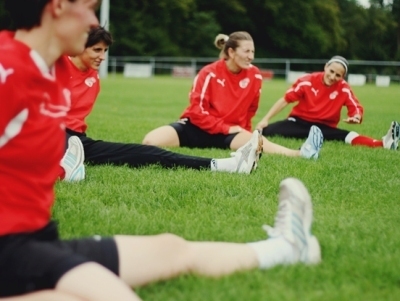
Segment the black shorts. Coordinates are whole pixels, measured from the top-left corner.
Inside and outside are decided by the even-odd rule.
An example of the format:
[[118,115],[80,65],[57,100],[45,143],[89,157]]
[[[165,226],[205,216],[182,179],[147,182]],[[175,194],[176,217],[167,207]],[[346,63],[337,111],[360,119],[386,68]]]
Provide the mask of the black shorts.
[[59,240],[56,223],[52,222],[40,230],[33,233],[10,235],[0,237],[0,297],[17,295],[45,289],[53,289],[61,277],[68,271],[81,264],[88,262],[97,262],[117,275],[119,272],[119,263],[117,247],[113,238],[101,238],[96,236],[91,238],[68,240]]
[[262,134],[267,137],[278,136],[292,138],[304,139],[308,137],[309,132],[312,125],[318,126],[322,132],[325,141],[331,140],[332,141],[342,141],[344,142],[346,138],[350,131],[331,127],[321,123],[310,122],[294,116],[291,116],[286,119],[269,124],[268,126],[264,128]]
[[192,124],[188,118],[184,118],[176,122],[170,124],[176,131],[178,135],[180,144],[181,147],[198,148],[213,148],[230,149],[231,142],[238,133],[230,134],[211,134]]

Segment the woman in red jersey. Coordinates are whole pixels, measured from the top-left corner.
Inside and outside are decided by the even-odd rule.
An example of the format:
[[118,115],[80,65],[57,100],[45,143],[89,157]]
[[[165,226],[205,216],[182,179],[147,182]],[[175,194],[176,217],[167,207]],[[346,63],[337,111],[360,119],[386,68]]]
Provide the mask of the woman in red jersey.
[[[88,126],[86,120],[92,111],[100,91],[100,81],[98,70],[105,57],[105,53],[113,42],[110,32],[99,26],[91,30],[85,45],[85,50],[78,55],[70,57],[64,56],[57,62],[57,66],[69,76],[69,86],[71,93],[71,106],[65,121],[68,143],[79,142],[83,150],[85,163],[93,165],[100,165],[111,164],[117,166],[125,165],[135,168],[158,164],[165,168],[179,167],[226,172],[249,173],[256,168],[259,157],[262,150],[262,134],[255,132],[249,141],[231,157],[218,159],[186,155],[173,152],[154,146],[131,143],[123,143],[94,139],[87,135]],[[76,164],[71,173],[76,175],[76,179],[83,179],[84,173],[80,172],[84,164]]]
[[[239,148],[250,139],[252,125],[251,121],[258,109],[262,84],[262,77],[258,68],[250,63],[254,60],[254,44],[252,38],[248,32],[239,31],[228,35],[218,34],[214,43],[217,48],[221,49],[220,60],[203,67],[195,78],[189,95],[190,104],[181,115],[180,120],[169,125],[160,127],[148,133],[143,140],[143,144],[173,147],[192,147],[207,148],[211,147],[224,148],[235,150]],[[294,150],[275,144],[264,138],[263,143],[263,150],[267,153],[277,153],[289,156],[302,156],[308,158],[317,158],[322,144],[323,138],[318,128],[309,129],[309,138],[303,145],[300,150]]]
[[[276,135],[293,138],[303,138],[307,136],[311,126],[318,126],[322,132],[325,140],[335,140],[344,142],[353,145],[362,145],[372,147],[383,147],[389,149],[397,149],[400,135],[400,124],[393,120],[387,133],[383,138],[378,140],[368,137],[360,135],[355,132],[337,128],[340,118],[341,110],[343,106],[347,106],[348,116],[343,122],[354,124],[361,124],[363,117],[363,107],[344,78],[348,71],[348,63],[346,59],[340,56],[333,56],[326,64],[324,68],[324,72],[317,72],[305,75],[301,77],[286,91],[285,95],[274,104],[262,120],[258,124],[256,128],[263,131],[263,135],[268,137]],[[270,119],[280,112],[284,108],[293,102],[297,102],[286,120],[276,122],[269,125]]]
[[12,17],[17,31],[0,31],[0,277],[0,298],[5,301],[78,301],[141,300],[130,288],[188,273],[214,277],[256,268],[270,268],[278,264],[290,264],[301,262],[308,264],[319,263],[321,254],[317,238],[311,234],[312,212],[311,198],[303,184],[298,179],[288,178],[281,182],[278,214],[273,228],[267,228],[267,232],[273,238],[250,243],[208,242],[187,241],[173,234],[164,234],[149,236],[137,236],[119,235],[112,237],[94,237],[68,240],[63,240],[59,237],[57,224],[52,221],[51,212],[54,201],[54,186],[59,174],[59,164],[65,148],[65,117],[70,105],[70,93],[67,84],[70,75],[57,68],[57,61],[63,53],[72,56],[82,53],[90,29],[99,25],[94,10],[97,0],[6,0],[5,4]]

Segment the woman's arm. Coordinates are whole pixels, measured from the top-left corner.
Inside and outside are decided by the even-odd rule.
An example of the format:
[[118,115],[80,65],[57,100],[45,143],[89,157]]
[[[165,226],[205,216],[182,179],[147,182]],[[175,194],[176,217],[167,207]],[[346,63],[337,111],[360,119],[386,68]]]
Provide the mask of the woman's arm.
[[267,127],[269,123],[269,120],[284,109],[288,104],[288,102],[283,98],[285,97],[281,97],[270,109],[267,114],[263,117],[261,121],[257,124],[256,129],[261,130],[265,127]]

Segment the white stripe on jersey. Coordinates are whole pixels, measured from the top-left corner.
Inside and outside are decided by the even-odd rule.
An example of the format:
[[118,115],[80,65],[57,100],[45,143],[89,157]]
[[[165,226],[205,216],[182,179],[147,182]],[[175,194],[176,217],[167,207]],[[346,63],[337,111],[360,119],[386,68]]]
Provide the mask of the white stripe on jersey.
[[202,89],[200,97],[200,103],[199,105],[202,113],[208,115],[209,115],[209,112],[205,110],[204,111],[203,103],[204,97],[210,81],[212,77],[216,77],[216,75],[212,72],[210,72],[206,77],[204,84],[202,88]]
[[348,94],[348,97],[353,104],[357,111],[357,114],[361,115],[361,114],[356,101],[353,99],[350,89],[346,88],[343,88],[342,91]]
[[30,53],[30,55],[33,61],[36,65],[44,77],[50,80],[54,81],[56,80],[55,75],[55,71],[54,64],[52,68],[49,68],[44,60],[40,55],[40,54],[35,51],[36,50],[31,50]]
[[303,81],[305,82],[300,82],[294,89],[295,93],[296,92],[301,88],[301,86],[307,85],[305,86],[312,86],[312,85],[310,81]]
[[0,148],[7,144],[11,139],[15,137],[20,133],[24,123],[25,123],[28,117],[28,110],[29,109],[25,108],[9,122],[5,129],[4,135],[0,136]]
[[14,72],[14,70],[12,69],[5,69],[2,65],[1,63],[0,66],[0,83],[4,84],[5,83],[8,76]]

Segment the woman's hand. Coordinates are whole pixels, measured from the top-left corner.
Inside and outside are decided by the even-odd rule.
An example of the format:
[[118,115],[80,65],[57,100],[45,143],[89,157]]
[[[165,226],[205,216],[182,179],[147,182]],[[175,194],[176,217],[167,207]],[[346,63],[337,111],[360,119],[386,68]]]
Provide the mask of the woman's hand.
[[265,119],[261,120],[257,125],[256,128],[257,130],[261,130],[261,132],[263,128],[267,127],[269,123],[268,120],[263,120]]
[[351,124],[360,124],[361,122],[361,116],[358,114],[354,115],[353,117],[349,117],[345,119],[342,120],[345,122]]

